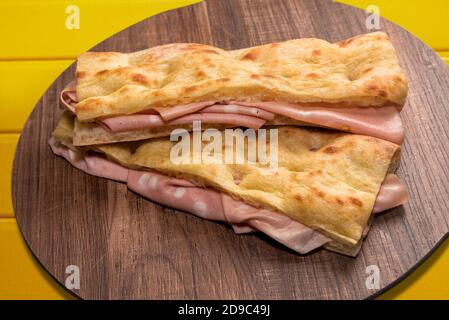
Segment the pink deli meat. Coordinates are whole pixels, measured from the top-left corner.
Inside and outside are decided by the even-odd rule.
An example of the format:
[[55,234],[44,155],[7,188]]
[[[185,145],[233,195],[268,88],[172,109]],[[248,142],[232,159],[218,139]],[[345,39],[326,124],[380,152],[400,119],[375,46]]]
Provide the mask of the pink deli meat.
[[371,108],[341,107],[337,108],[308,106],[307,107],[294,104],[278,102],[265,102],[251,103],[233,102],[237,104],[250,107],[255,107],[287,117],[292,119],[319,126],[371,136],[390,141],[400,145],[403,142],[404,136],[402,124],[397,107],[393,106],[385,106],[381,108]]
[[[174,178],[151,171],[140,171],[128,169],[107,159],[102,155],[95,153],[69,149],[52,138],[49,143],[54,153],[63,157],[75,167],[89,174],[126,183],[131,190],[155,202],[194,214],[202,218],[217,221],[224,221],[230,224],[236,233],[245,233],[255,231],[260,231],[293,250],[299,253],[304,254],[322,246],[331,240],[322,234],[307,227],[283,214],[267,209],[256,208],[214,189],[199,187],[185,180]],[[406,199],[406,192],[404,187],[397,176],[389,174],[381,188],[378,199],[374,207],[374,213],[389,209],[404,203]]]
[[[281,102],[259,102],[249,103],[236,101],[229,103],[219,103],[215,101],[207,101],[169,107],[154,107],[141,113],[96,119],[113,132],[133,131],[163,126],[191,124],[193,120],[198,120],[205,124],[224,124],[232,126],[239,126],[257,129],[275,119],[276,116],[282,116],[294,121],[286,124],[306,124],[371,136],[390,141],[400,145],[403,141],[404,137],[402,124],[397,106],[386,106],[379,108],[340,107],[336,108],[322,106],[294,104]],[[73,81],[61,92],[61,101],[67,108],[76,114],[76,91]]]
[[388,174],[385,179],[377,196],[375,204],[373,210],[374,213],[378,213],[407,203],[408,199],[407,191],[405,187],[400,180],[399,177],[394,174]]
[[76,85],[75,81],[71,81],[61,92],[60,96],[60,100],[63,105],[73,113],[76,113],[75,108],[77,101],[76,89]]
[[226,113],[194,113],[188,115],[182,116],[173,120],[168,121],[164,121],[161,116],[149,114],[139,114],[107,118],[100,121],[104,125],[113,132],[125,132],[157,127],[179,125],[185,125],[192,124],[193,121],[200,121],[205,124],[226,124],[234,126],[239,126],[251,128],[257,130],[265,124],[265,120],[256,117],[244,115],[238,115]]

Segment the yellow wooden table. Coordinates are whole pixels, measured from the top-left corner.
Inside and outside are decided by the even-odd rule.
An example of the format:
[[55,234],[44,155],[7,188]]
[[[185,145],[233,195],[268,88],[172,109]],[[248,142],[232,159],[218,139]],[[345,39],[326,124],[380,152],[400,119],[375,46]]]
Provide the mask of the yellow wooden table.
[[[199,2],[200,0],[78,0],[71,1],[3,0],[0,4],[0,92],[0,298],[67,299],[73,298],[46,273],[32,256],[20,235],[12,208],[10,184],[12,163],[15,147],[22,127],[26,120],[27,116],[46,89],[63,70],[73,62],[77,55],[122,29],[157,13],[174,8]],[[410,1],[372,0],[345,0],[344,2],[365,9],[370,6],[370,10],[380,10],[381,15],[392,20],[409,30],[437,51],[449,65],[449,4],[448,0]],[[399,285],[385,293],[381,298],[390,299],[449,299],[449,241],[447,241],[417,270]],[[79,10],[79,21],[72,17]]]

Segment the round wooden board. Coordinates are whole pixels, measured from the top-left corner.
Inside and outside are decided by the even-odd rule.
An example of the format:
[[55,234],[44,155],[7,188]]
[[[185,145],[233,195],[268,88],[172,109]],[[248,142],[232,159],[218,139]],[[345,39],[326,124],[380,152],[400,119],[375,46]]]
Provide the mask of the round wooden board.
[[[359,256],[355,259],[325,251],[302,256],[290,251],[261,235],[235,235],[231,229],[222,224],[206,221],[191,215],[160,206],[129,191],[125,185],[85,174],[50,152],[47,142],[61,112],[58,108],[58,94],[65,84],[74,77],[74,65],[65,71],[47,91],[35,108],[25,126],[16,153],[13,176],[13,198],[16,217],[26,242],[42,265],[61,283],[65,283],[67,265],[77,265],[80,271],[80,289],[72,291],[84,299],[129,299],[133,298],[192,299],[226,298],[255,299],[308,299],[315,298],[340,299],[373,297],[412,270],[429,254],[448,232],[449,153],[448,149],[449,69],[431,49],[398,26],[382,19],[381,26],[390,35],[411,85],[408,102],[402,113],[406,136],[399,175],[409,187],[410,204],[377,217]],[[366,14],[361,10],[329,1],[271,0],[208,0],[199,4],[154,16],[125,30],[94,47],[95,51],[134,51],[157,45],[175,42],[197,42],[232,49],[303,37],[319,37],[333,42],[368,32],[365,25]],[[366,266],[377,265],[380,270],[380,290],[366,288]]]

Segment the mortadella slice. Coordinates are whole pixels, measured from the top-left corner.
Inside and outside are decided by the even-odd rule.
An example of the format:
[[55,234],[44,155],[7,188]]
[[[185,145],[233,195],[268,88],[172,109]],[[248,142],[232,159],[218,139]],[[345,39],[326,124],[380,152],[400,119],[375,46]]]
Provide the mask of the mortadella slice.
[[[228,195],[210,188],[202,188],[189,183],[183,180],[168,177],[160,173],[130,170],[128,177],[128,187],[135,192],[153,201],[181,210],[192,213],[204,219],[227,222],[232,226],[237,225],[241,233],[257,230],[266,234],[275,240],[300,253],[304,254],[320,247],[331,240],[325,236],[299,223],[280,213],[265,209],[256,208],[238,200],[233,199]],[[243,229],[244,224],[250,227]]]
[[179,105],[172,107],[153,107],[152,109],[157,111],[165,121],[169,121],[189,114],[194,113],[208,106],[214,105],[217,102],[213,101],[206,101],[202,102],[191,103],[184,105]]
[[384,211],[407,203],[408,199],[407,191],[405,185],[401,181],[397,175],[393,174],[388,174],[382,184],[379,192],[377,196],[375,204],[373,210],[374,213],[379,213]]
[[170,121],[165,121],[160,115],[143,114],[139,114],[115,117],[104,119],[100,121],[104,125],[113,132],[122,132],[133,131],[150,128],[166,126],[181,125],[192,124],[193,121],[200,121],[205,124],[226,124],[238,127],[240,126],[254,129],[258,129],[264,125],[266,121],[263,119],[251,116],[239,114],[217,113],[195,113],[180,117]]
[[242,106],[235,104],[216,104],[207,107],[199,111],[202,113],[225,113],[239,115],[246,115],[255,117],[269,121],[273,120],[275,118],[275,114],[271,112],[268,112],[264,110],[259,108]]
[[75,107],[77,102],[76,87],[75,79],[68,84],[66,86],[61,92],[60,96],[60,100],[63,105],[69,110],[73,113],[75,113]]
[[371,136],[390,141],[400,145],[403,142],[404,136],[402,124],[397,106],[387,106],[380,108],[362,108],[348,107],[334,108],[318,106],[305,106],[281,102],[267,102],[247,103],[235,101],[233,103],[244,106],[255,107],[296,120],[315,125],[353,133]]
[[53,138],[50,138],[49,145],[54,153],[64,158],[76,168],[92,175],[122,182],[126,182],[128,178],[128,169],[114,162],[107,159],[100,154],[93,152],[94,151],[85,152],[75,149],[73,150],[61,144]]

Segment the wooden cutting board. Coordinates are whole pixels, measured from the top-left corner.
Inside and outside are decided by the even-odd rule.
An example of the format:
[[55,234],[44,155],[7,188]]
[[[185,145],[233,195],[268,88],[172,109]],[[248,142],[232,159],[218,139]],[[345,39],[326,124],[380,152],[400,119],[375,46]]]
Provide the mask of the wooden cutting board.
[[[80,297],[89,299],[130,298],[194,299],[225,298],[256,299],[309,299],[313,298],[340,299],[373,297],[402,279],[431,253],[448,233],[449,145],[449,69],[435,53],[419,40],[391,22],[381,19],[381,28],[389,33],[411,84],[408,102],[402,113],[407,138],[402,150],[402,161],[398,174],[408,185],[410,200],[407,205],[378,216],[359,256],[355,259],[325,251],[301,256],[259,234],[236,236],[229,227],[155,204],[129,191],[125,185],[85,174],[50,152],[47,142],[61,112],[58,108],[58,94],[67,82],[73,78],[74,66],[65,71],[46,92],[33,111],[25,126],[16,152],[13,180],[13,199],[16,217],[25,240],[36,257],[51,275],[64,284],[68,265],[77,265],[80,272],[80,289],[71,290]],[[208,0],[199,4],[158,15],[133,26],[97,45],[93,51],[134,51],[157,45],[175,42],[197,42],[232,49],[303,37],[316,37],[335,42],[368,31],[365,25],[366,13],[358,9],[324,0]],[[367,266],[378,266],[380,273],[380,289],[367,289]]]

